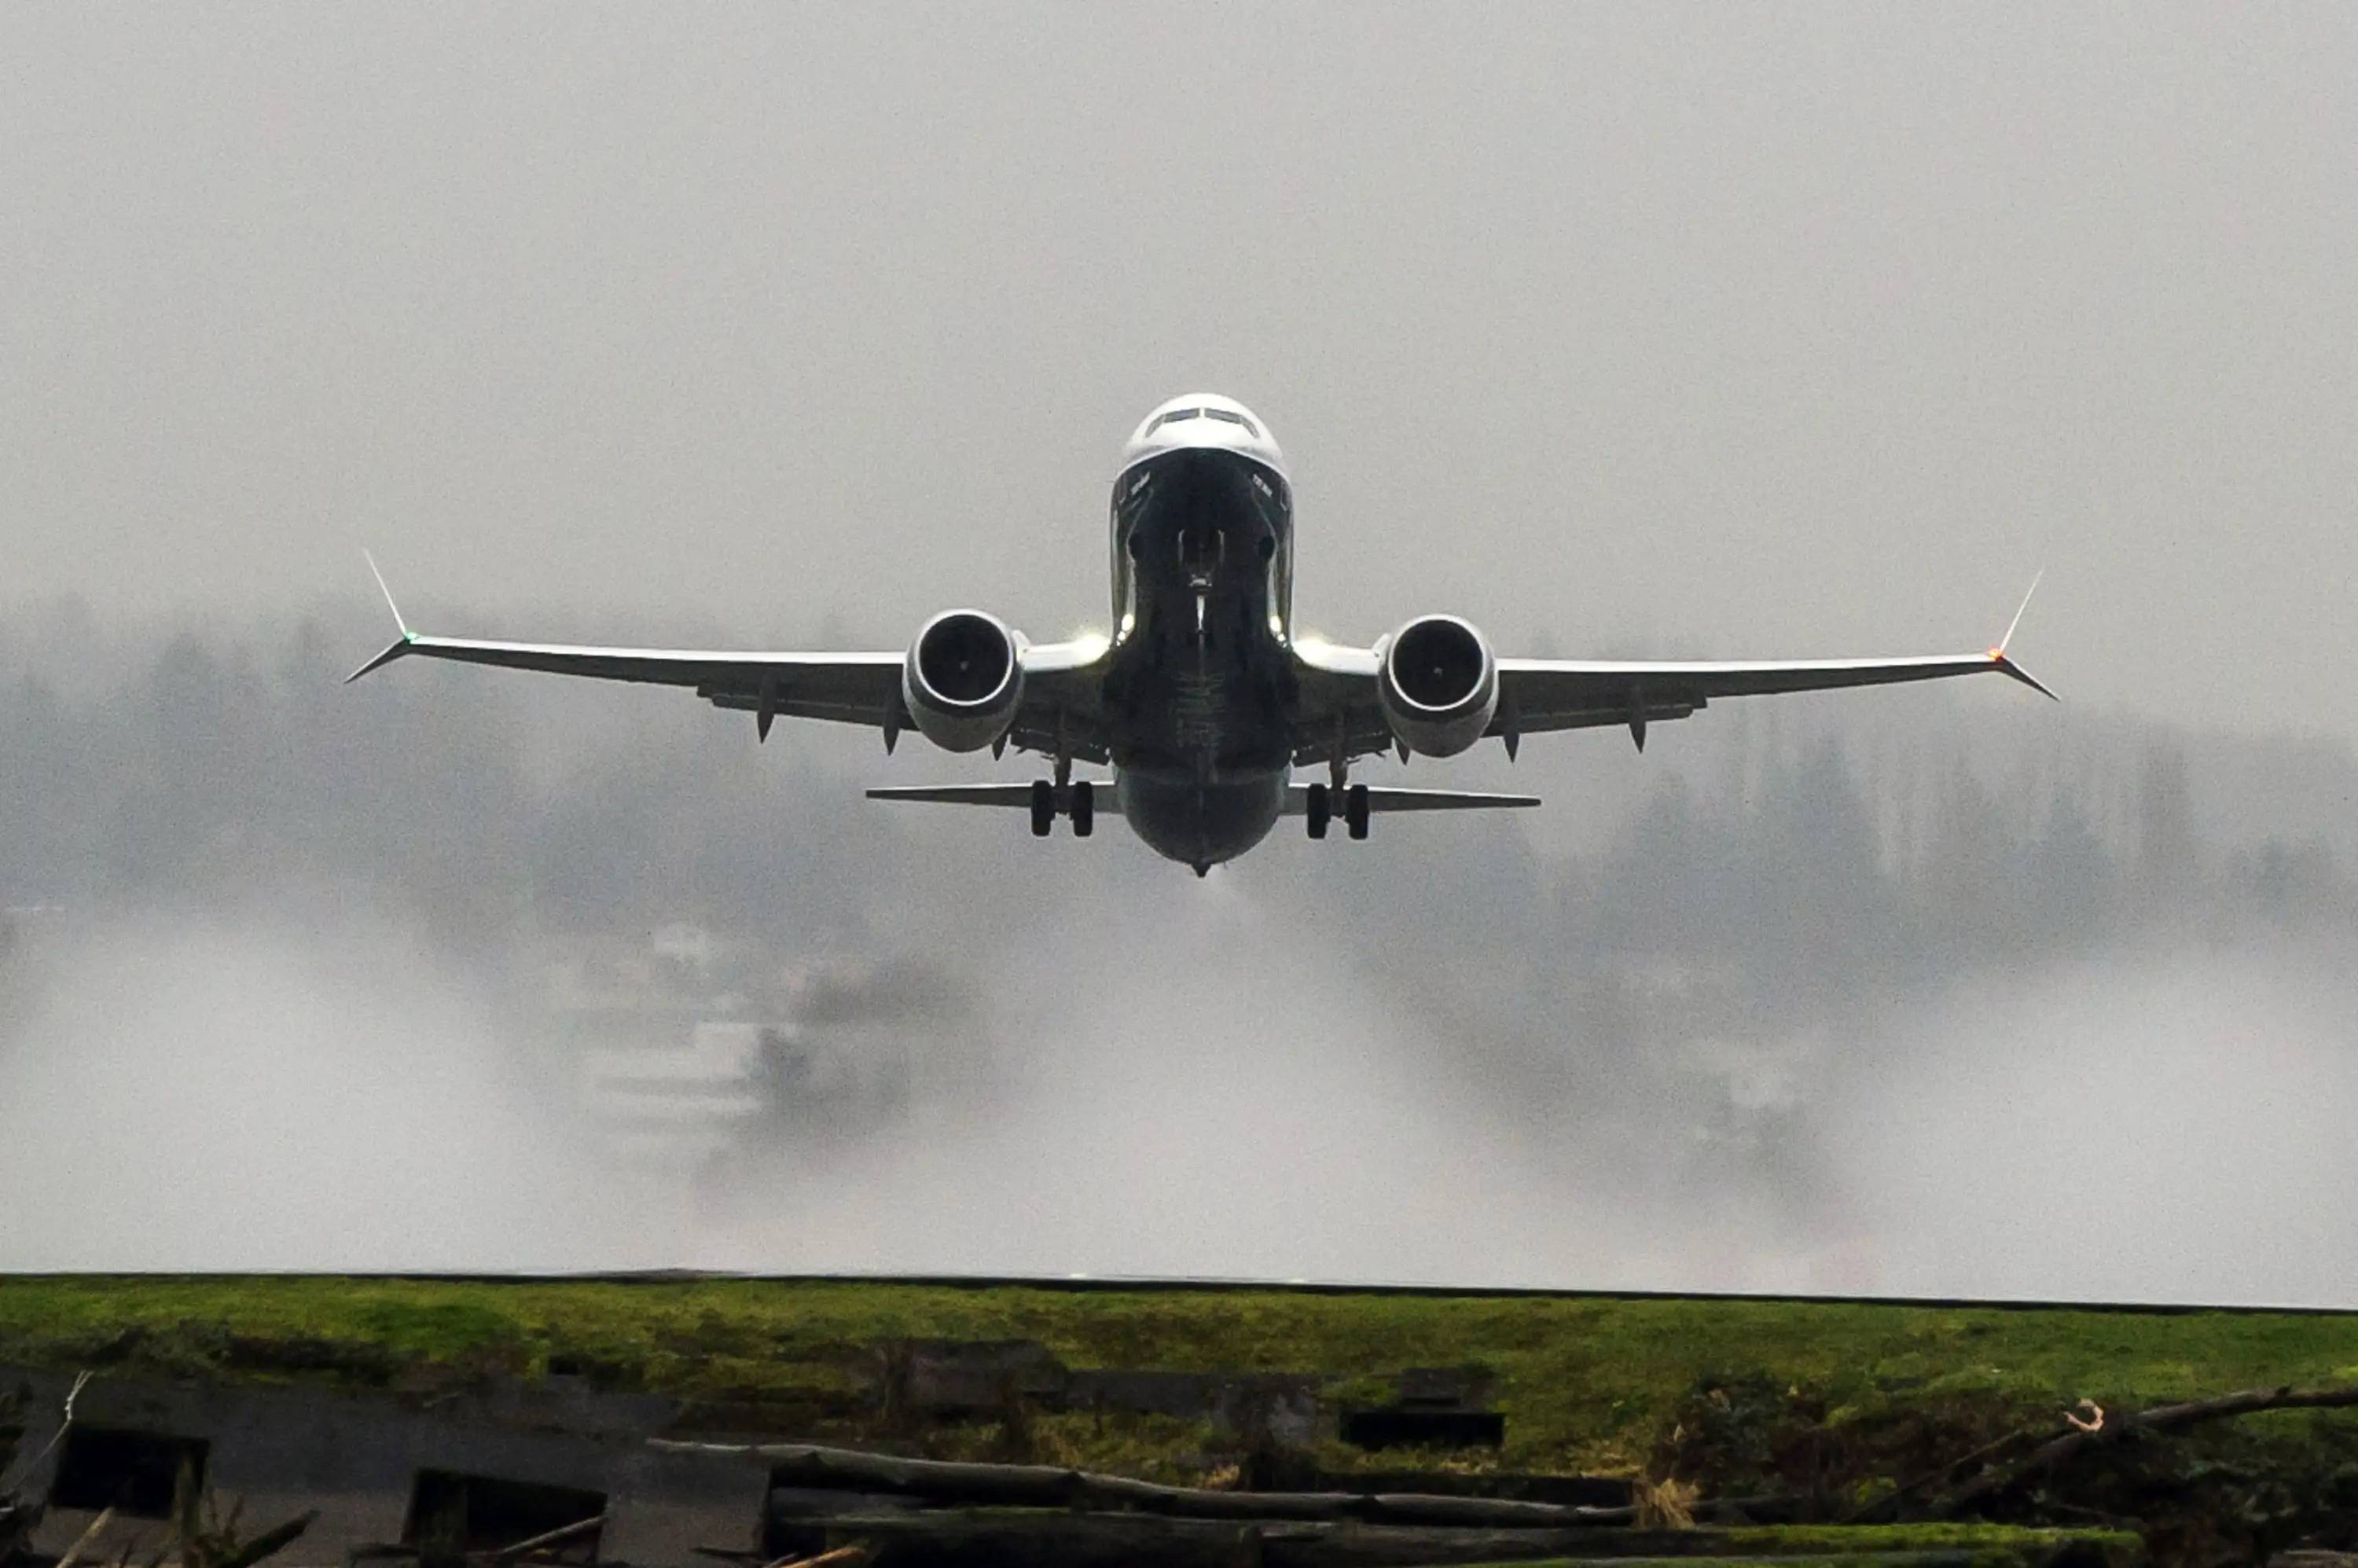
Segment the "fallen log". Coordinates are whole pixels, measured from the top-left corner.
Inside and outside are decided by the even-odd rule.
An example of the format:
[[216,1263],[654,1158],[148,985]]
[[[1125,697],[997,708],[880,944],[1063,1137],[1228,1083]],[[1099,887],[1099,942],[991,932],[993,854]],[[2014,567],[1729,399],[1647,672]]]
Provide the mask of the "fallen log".
[[[1340,1522],[1248,1525],[1131,1513],[1102,1514],[1011,1509],[954,1511],[828,1520],[828,1541],[862,1543],[871,1568],[1445,1568],[1451,1565],[1567,1560],[1598,1564],[1714,1559],[1768,1563],[1794,1555],[1796,1547],[1763,1540],[1759,1531],[1600,1530],[1584,1527],[1552,1530],[1496,1530],[1381,1526]],[[2042,1568],[2105,1560],[2082,1543],[2057,1538],[2001,1544],[1976,1541],[1932,1545],[1895,1542],[1840,1555],[1846,1568]],[[1831,1561],[1821,1540],[1801,1553],[1813,1561]]]
[[808,1444],[712,1444],[656,1440],[654,1446],[667,1450],[752,1455],[770,1464],[773,1487],[800,1491],[844,1492],[921,1499],[933,1507],[1031,1508],[1107,1513],[1133,1512],[1215,1521],[1336,1521],[1506,1529],[1556,1529],[1627,1521],[1628,1509],[1426,1494],[1238,1492],[1168,1486],[1063,1467],[921,1460]]
[[2249,1389],[2210,1400],[2181,1402],[2106,1419],[2100,1411],[2094,1422],[2071,1418],[2071,1430],[2039,1446],[2021,1461],[2003,1468],[1993,1467],[1932,1505],[1929,1511],[1933,1518],[1949,1519],[1968,1507],[2006,1494],[2033,1478],[2050,1475],[2068,1462],[2094,1449],[2117,1445],[2136,1438],[2179,1431],[2201,1423],[2276,1410],[2358,1407],[2358,1387],[2303,1390],[2286,1386],[2271,1390]]

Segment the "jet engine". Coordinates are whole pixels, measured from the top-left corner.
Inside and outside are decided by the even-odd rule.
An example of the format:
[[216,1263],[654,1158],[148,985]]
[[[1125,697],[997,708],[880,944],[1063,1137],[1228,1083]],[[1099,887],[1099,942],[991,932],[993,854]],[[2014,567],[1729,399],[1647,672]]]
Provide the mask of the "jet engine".
[[913,724],[935,745],[954,752],[974,752],[995,742],[1006,732],[1016,714],[1022,688],[1022,636],[993,616],[973,610],[952,610],[931,618],[915,634],[903,662],[903,697]]
[[1379,684],[1379,703],[1388,724],[1399,741],[1418,754],[1443,758],[1466,751],[1484,734],[1496,712],[1498,697],[1498,664],[1485,637],[1470,623],[1455,616],[1431,615],[1410,621],[1390,638],[1383,650]]

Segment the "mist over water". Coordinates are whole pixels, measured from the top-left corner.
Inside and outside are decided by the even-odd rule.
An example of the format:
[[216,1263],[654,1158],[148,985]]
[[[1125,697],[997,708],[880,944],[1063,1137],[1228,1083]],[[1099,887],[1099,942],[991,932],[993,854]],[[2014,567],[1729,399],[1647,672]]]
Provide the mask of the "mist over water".
[[0,1247],[9,1269],[119,1268],[188,1271],[630,1267],[665,1262],[681,1210],[659,1193],[602,1179],[556,1103],[522,1074],[523,1059],[484,989],[396,925],[362,920],[220,924],[188,910],[112,919],[27,955],[30,995],[0,1054],[0,1162],[11,1197]]
[[[874,756],[806,730],[783,747],[653,704],[584,731],[527,684],[425,681],[333,690],[307,632],[278,643],[184,639],[124,658],[118,689],[61,694],[27,664],[0,680],[13,832],[0,852],[11,936],[0,967],[0,1266],[17,1269],[587,1269],[1153,1274],[1494,1284],[2353,1303],[2358,1227],[2334,1196],[2357,1179],[2353,887],[2317,833],[2351,767],[2299,746],[2316,786],[2255,817],[2221,807],[2212,752],[2248,766],[2272,744],[2086,723],[2037,730],[1973,709],[1810,708],[1789,729],[1697,721],[1644,762],[1575,745],[1528,780],[1583,821],[1575,843],[1496,821],[1395,825],[1366,847],[1279,840],[1201,884],[1113,832],[1042,846],[990,814],[898,815],[855,801]],[[809,1005],[914,1054],[906,1114],[871,1126],[780,1132],[689,1170],[619,1158],[581,1108],[576,1031],[535,978],[552,944],[626,938],[687,919],[799,962],[856,962],[870,979]],[[2018,787],[1979,794],[1945,747]]]

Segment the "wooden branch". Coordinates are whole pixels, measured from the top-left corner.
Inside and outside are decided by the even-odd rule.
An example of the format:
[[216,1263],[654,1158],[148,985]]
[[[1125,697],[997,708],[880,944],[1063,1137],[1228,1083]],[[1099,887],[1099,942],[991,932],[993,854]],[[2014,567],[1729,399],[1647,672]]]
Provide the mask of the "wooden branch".
[[2093,1422],[2073,1422],[2071,1430],[2045,1443],[2020,1462],[2005,1469],[1987,1471],[1935,1505],[1931,1511],[1936,1519],[1949,1517],[1970,1505],[2011,1490],[2035,1475],[2048,1474],[2093,1448],[2115,1445],[2137,1436],[2175,1432],[2201,1423],[2275,1410],[2358,1407],[2358,1387],[2303,1390],[2288,1387],[2246,1390],[2212,1399],[2157,1407],[2125,1416],[2103,1417]]
[[602,1513],[526,1539],[482,1555],[490,1563],[505,1563],[530,1552],[566,1543],[595,1531],[605,1523]]
[[114,1508],[109,1507],[97,1514],[76,1540],[58,1560],[56,1568],[73,1568],[82,1554],[101,1534],[114,1517]]
[[766,1568],[850,1568],[854,1564],[864,1562],[870,1554],[870,1548],[860,1544],[850,1544],[822,1552],[814,1556],[779,1559]]
[[[62,1415],[59,1425],[47,1443],[29,1461],[13,1462],[6,1468],[16,1473],[20,1480],[31,1476],[64,1439],[74,1422],[76,1402],[92,1376],[87,1369],[79,1371],[64,1400]],[[0,1473],[0,1478],[5,1478],[5,1473]]]
[[319,1510],[312,1509],[290,1519],[259,1535],[218,1560],[211,1568],[251,1568],[300,1538],[319,1517]]

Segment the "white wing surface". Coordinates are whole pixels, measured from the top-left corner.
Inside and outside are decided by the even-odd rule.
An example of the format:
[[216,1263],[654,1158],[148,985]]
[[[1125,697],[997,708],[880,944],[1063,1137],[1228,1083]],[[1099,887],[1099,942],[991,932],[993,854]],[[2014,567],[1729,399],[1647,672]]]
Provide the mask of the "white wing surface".
[[[2007,656],[2006,644],[2023,614],[2019,608],[2005,639],[1986,651],[1969,654],[1855,659],[1768,661],[1645,661],[1498,658],[1498,710],[1485,735],[1504,738],[1510,748],[1525,734],[1593,727],[1628,726],[1641,747],[1648,723],[1685,718],[1717,698],[1816,691],[1996,673],[2051,697],[2056,695]],[[1296,646],[1302,741],[1295,760],[1303,764],[1383,751],[1395,743],[1377,695],[1383,647],[1357,648],[1303,642]]]
[[1500,707],[1489,734],[1527,733],[1683,718],[1715,698],[1803,692],[2001,673],[2050,696],[2054,695],[1996,648],[1982,654],[1842,660],[1696,662],[1499,659]]
[[[401,638],[348,676],[348,683],[400,658],[415,656],[596,679],[681,687],[722,708],[753,712],[763,738],[776,717],[824,719],[879,729],[890,742],[912,726],[902,699],[903,653],[888,651],[811,652],[646,649],[441,637],[413,632],[394,607]],[[1025,676],[1024,697],[1007,738],[1019,748],[1053,751],[1060,717],[1069,754],[1081,760],[1104,761],[1095,722],[1098,707],[1093,683],[1085,678],[1102,644],[1087,642],[1024,645],[1020,652]]]

